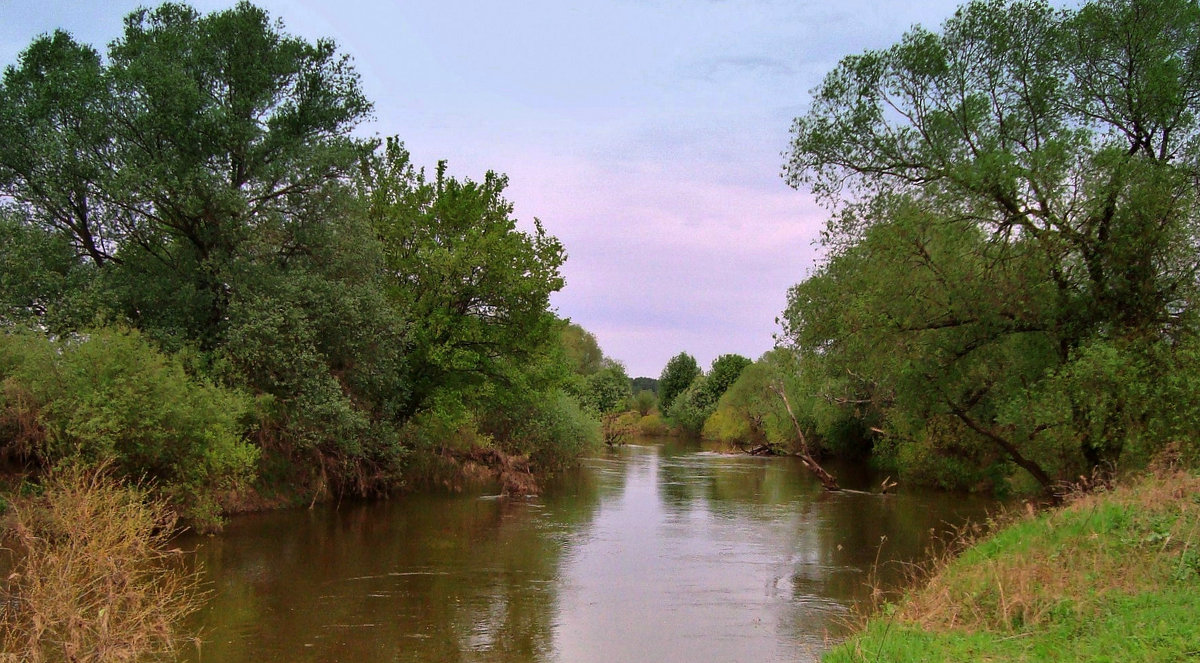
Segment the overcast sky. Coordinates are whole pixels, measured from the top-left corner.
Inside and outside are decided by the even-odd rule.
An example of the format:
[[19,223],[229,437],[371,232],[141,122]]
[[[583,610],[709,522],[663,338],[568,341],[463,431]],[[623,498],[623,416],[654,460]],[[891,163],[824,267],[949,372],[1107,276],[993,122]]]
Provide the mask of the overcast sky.
[[[775,0],[514,0],[510,1],[402,0],[259,0],[294,35],[332,38],[354,59],[376,114],[364,134],[401,137],[420,165],[448,158],[451,174],[480,178],[489,168],[510,176],[509,197],[527,228],[535,216],[567,246],[566,288],[551,300],[557,311],[595,333],[605,353],[624,362],[632,376],[658,376],[669,357],[686,350],[707,367],[718,354],[737,353],[755,358],[771,348],[788,287],[806,277],[820,254],[814,242],[825,217],[806,192],[789,189],[779,175],[792,119],[806,109],[809,91],[842,56],[892,44],[914,23],[935,27],[954,12],[957,0],[906,2]],[[120,34],[122,17],[142,3],[131,0],[0,0],[0,63],[12,64],[34,36],[60,27],[100,50]],[[205,12],[233,4],[203,0],[192,4]]]

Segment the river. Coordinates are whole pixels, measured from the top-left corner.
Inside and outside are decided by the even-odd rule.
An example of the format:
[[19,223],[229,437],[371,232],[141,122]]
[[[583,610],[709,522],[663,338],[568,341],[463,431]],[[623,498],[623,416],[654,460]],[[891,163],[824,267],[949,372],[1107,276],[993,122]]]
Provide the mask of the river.
[[[479,494],[411,495],[376,503],[331,505],[237,517],[220,536],[193,540],[211,595],[199,618],[204,641],[189,657],[205,663],[276,662],[506,662],[605,663],[683,661],[769,663],[813,660],[843,633],[849,605],[867,595],[867,581],[878,555],[883,582],[895,582],[904,561],[921,559],[933,531],[983,516],[992,503],[943,493],[826,494],[795,459],[720,454],[697,444],[664,441],[630,446],[591,459],[532,499],[511,499]],[[879,478],[835,467],[844,486],[865,489]]]

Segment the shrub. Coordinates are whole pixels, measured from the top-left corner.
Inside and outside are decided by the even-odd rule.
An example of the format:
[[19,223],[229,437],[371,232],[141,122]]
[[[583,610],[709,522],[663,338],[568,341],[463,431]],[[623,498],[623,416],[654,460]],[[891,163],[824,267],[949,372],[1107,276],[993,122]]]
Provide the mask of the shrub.
[[576,462],[582,455],[599,447],[602,437],[599,422],[589,417],[569,395],[559,389],[550,393],[531,419],[526,433],[529,455],[535,466],[544,470],[558,469]]
[[712,414],[715,408],[715,404],[710,398],[710,394],[707,388],[707,382],[705,376],[698,376],[687,389],[680,393],[667,411],[667,415],[673,424],[687,434],[692,435],[699,435],[704,425],[705,420]]
[[653,410],[657,404],[657,398],[653,391],[643,389],[637,391],[633,396],[631,400],[631,409],[635,410],[643,417],[649,415]]
[[668,428],[662,417],[659,413],[653,413],[642,417],[638,423],[638,428],[641,435],[648,436],[662,436],[668,434]]
[[94,465],[109,463],[117,475],[135,482],[147,477],[189,519],[202,528],[218,523],[220,494],[240,485],[252,475],[258,451],[241,437],[241,419],[252,407],[246,395],[188,377],[179,358],[158,352],[136,331],[103,328],[84,336],[57,343],[31,333],[0,335],[0,376],[4,385],[1,421],[37,427],[20,438],[18,451],[47,467],[65,461]]

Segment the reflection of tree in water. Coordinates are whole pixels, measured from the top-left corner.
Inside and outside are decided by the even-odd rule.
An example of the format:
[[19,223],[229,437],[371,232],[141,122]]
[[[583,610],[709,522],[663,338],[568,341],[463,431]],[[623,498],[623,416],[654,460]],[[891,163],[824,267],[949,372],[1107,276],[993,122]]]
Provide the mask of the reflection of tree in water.
[[528,501],[450,496],[411,496],[385,503],[255,516],[235,522],[226,535],[205,541],[198,552],[209,576],[216,579],[215,593],[203,617],[208,639],[199,658],[204,661],[471,661],[525,661],[545,659],[550,650],[557,575],[563,549],[579,526],[591,518],[598,503],[599,485],[585,481],[576,483],[569,494]]
[[[747,540],[762,539],[764,548],[785,551],[768,582],[768,594],[778,589],[789,594],[791,627],[798,641],[811,637],[814,629],[827,629],[834,634],[843,632],[838,623],[846,607],[869,596],[871,581],[894,588],[904,579],[905,565],[924,559],[935,535],[960,524],[968,518],[983,518],[986,502],[943,493],[882,495],[853,492],[828,493],[791,458],[752,458],[740,456],[665,455],[658,464],[659,494],[670,513],[702,513],[713,521],[736,524]],[[860,467],[832,467],[848,487],[870,489],[882,478]],[[877,558],[880,563],[878,571],[872,574]]]
[[[674,611],[698,620],[717,615],[740,637],[764,626],[763,637],[820,648],[827,629],[836,635],[845,606],[866,594],[866,579],[883,535],[888,538],[880,559],[918,559],[929,541],[928,530],[982,512],[982,504],[943,494],[886,496],[825,492],[792,460],[697,454],[697,446],[677,445],[630,447],[589,460],[580,472],[546,484],[543,498],[526,501],[454,496],[408,496],[392,502],[250,516],[236,520],[224,536],[204,540],[200,555],[216,585],[205,621],[210,638],[199,659],[208,662],[273,661],[529,661],[554,659],[565,605],[584,612],[597,596],[580,594],[581,578],[568,575],[573,568],[611,570],[613,555],[647,573],[646,584],[668,576],[673,583],[646,596],[683,596]],[[716,632],[726,624],[688,622],[674,627]],[[603,599],[624,606],[612,587],[591,585]],[[897,576],[897,565],[883,566],[884,581]],[[657,631],[671,626],[667,609]],[[606,630],[597,642],[614,644]],[[562,594],[563,582],[576,588]],[[600,526],[618,529],[595,534]]]

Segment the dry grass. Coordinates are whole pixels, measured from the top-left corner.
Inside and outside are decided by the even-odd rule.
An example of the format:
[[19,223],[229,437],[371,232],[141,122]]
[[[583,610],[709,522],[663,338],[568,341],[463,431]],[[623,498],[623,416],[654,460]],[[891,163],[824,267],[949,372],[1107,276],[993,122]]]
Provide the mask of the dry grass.
[[175,654],[181,644],[180,625],[199,605],[198,577],[183,568],[180,551],[166,549],[176,519],[165,503],[152,497],[142,489],[117,484],[102,470],[65,469],[46,480],[43,497],[17,503],[15,518],[7,534],[12,569],[0,619],[0,661],[57,662],[144,661]]

